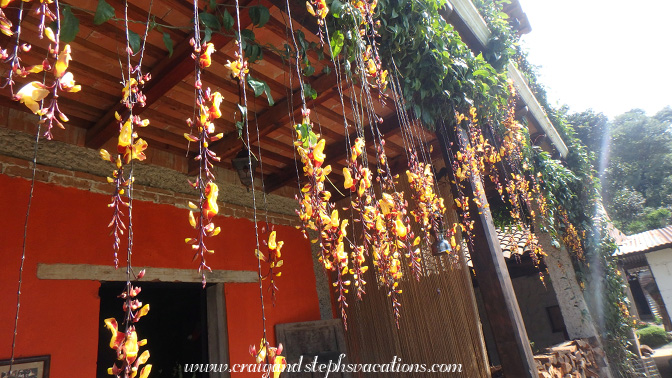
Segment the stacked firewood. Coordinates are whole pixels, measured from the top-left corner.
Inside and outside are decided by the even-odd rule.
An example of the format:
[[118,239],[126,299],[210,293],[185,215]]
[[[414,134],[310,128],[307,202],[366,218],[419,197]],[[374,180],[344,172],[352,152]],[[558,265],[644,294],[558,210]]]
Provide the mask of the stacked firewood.
[[535,355],[534,358],[539,371],[539,378],[600,378],[605,376],[605,365],[606,367],[604,352],[593,342],[587,339],[576,339],[578,340],[569,341],[546,349],[544,354]]

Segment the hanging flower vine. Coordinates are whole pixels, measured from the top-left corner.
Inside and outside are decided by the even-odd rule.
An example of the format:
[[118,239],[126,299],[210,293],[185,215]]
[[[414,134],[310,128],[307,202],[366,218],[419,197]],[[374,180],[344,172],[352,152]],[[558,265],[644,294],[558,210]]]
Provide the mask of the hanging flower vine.
[[[266,263],[268,266],[266,274],[261,274],[260,280],[269,279],[269,290],[271,293],[272,302],[275,303],[278,288],[275,279],[283,274],[279,270],[284,264],[284,260],[281,259],[282,255],[282,248],[284,244],[284,241],[276,240],[277,235],[275,230],[271,227],[267,240],[262,241],[263,247],[255,251],[256,257],[262,262]],[[262,228],[262,234],[264,234],[266,230]]]
[[[22,1],[19,7],[18,21],[15,32],[12,28],[13,24],[6,16],[4,12],[0,12],[0,31],[9,36],[15,36],[14,45],[9,50],[5,49],[0,50],[0,56],[4,61],[9,63],[10,67],[2,86],[9,86],[13,100],[21,102],[34,113],[40,116],[39,124],[45,126],[44,135],[48,140],[53,139],[52,130],[54,126],[64,129],[63,123],[68,121],[68,117],[61,111],[58,105],[59,90],[65,92],[77,92],[81,91],[81,86],[76,84],[72,73],[67,71],[71,60],[71,47],[67,43],[61,50],[60,39],[60,28],[61,20],[58,1],[53,2],[40,2],[35,12],[40,16],[40,22],[38,26],[38,35],[41,40],[45,35],[49,41],[48,52],[41,64],[33,65],[27,67],[23,65],[21,55],[31,50],[31,44],[21,43],[21,25],[23,20],[24,6]],[[42,81],[32,81],[21,87],[18,91],[14,92],[15,78],[25,78],[29,75],[45,72],[52,73],[52,78],[48,83],[46,74]],[[4,1],[0,4],[0,8],[6,8],[12,1]],[[56,33],[47,23],[55,22],[57,27]],[[51,95],[50,101],[45,106],[44,102]]]
[[215,252],[206,247],[205,238],[219,235],[221,228],[216,226],[212,220],[219,210],[217,202],[219,191],[213,171],[213,161],[220,161],[219,157],[209,148],[209,144],[222,138],[224,133],[215,133],[214,121],[222,116],[220,107],[223,97],[219,92],[211,92],[209,87],[203,91],[201,79],[201,71],[211,66],[212,60],[211,56],[215,51],[214,45],[209,42],[200,44],[200,34],[197,1],[195,1],[194,23],[195,29],[195,37],[190,40],[195,52],[191,56],[197,60],[195,71],[196,106],[198,110],[198,116],[195,121],[188,119],[187,123],[191,131],[195,127],[196,133],[185,133],[184,137],[190,142],[196,142],[198,151],[194,159],[199,162],[199,171],[198,176],[193,182],[189,181],[190,185],[199,192],[198,203],[188,202],[190,210],[188,217],[190,225],[197,230],[197,236],[192,238],[186,238],[185,242],[190,245],[194,253],[194,260],[200,259],[198,270],[201,275],[203,288],[205,287],[206,281],[205,271],[212,271],[206,262],[206,254]]
[[[254,345],[249,347],[249,354],[254,357],[257,364],[262,364],[267,363],[270,365],[262,371],[266,373],[273,372],[273,378],[278,378],[282,372],[286,369],[286,358],[280,355],[283,350],[283,346],[281,343],[276,347],[271,347],[269,342],[262,338],[258,350]],[[264,377],[269,377],[270,375],[264,375]]]
[[[105,326],[111,333],[110,348],[114,349],[116,353],[117,359],[121,363],[115,363],[112,367],[108,368],[108,374],[116,377],[125,378],[133,378],[137,376],[140,378],[147,378],[151,372],[152,364],[146,364],[150,356],[150,352],[147,349],[140,353],[140,347],[147,345],[147,339],[138,340],[138,336],[134,325],[144,316],[148,313],[150,308],[149,304],[144,305],[137,298],[142,288],[132,286],[129,282],[120,296],[124,300],[123,309],[125,313],[123,324],[127,325],[124,332],[119,331],[119,325],[115,318],[109,318],[104,320]],[[142,271],[139,277],[142,278]]]
[[[114,158],[105,148],[99,151],[101,158],[113,164],[112,176],[107,178],[108,182],[114,185],[112,199],[108,207],[113,208],[113,215],[108,227],[112,228],[114,259],[114,266],[118,267],[118,254],[120,250],[120,238],[126,228],[123,218],[124,214],[123,208],[129,208],[131,191],[134,179],[130,167],[133,160],[142,161],[146,159],[144,152],[148,146],[147,142],[143,139],[139,138],[135,129],[149,125],[149,121],[133,114],[133,109],[136,105],[144,106],[145,98],[142,92],[142,87],[150,76],[138,73],[139,80],[134,78],[126,79],[126,85],[122,90],[122,102],[128,111],[125,117],[115,112],[115,118],[119,127],[119,135],[117,139],[117,154]],[[127,202],[123,196],[129,197]]]
[[[146,349],[140,354],[140,347],[147,345],[147,340],[138,340],[135,324],[149,312],[149,304],[144,305],[137,298],[142,288],[132,285],[131,281],[134,275],[132,264],[133,240],[133,206],[134,160],[143,161],[146,157],[144,153],[148,146],[147,142],[138,136],[136,130],[149,125],[149,120],[144,119],[133,113],[136,106],[145,106],[146,97],[141,90],[150,78],[150,74],[142,75],[142,63],[144,52],[144,41],[140,51],[137,65],[133,65],[131,61],[133,53],[131,46],[128,24],[128,3],[124,2],[124,24],[126,32],[126,60],[125,70],[122,70],[122,103],[126,109],[123,115],[116,112],[115,116],[119,129],[117,141],[117,153],[115,158],[103,148],[99,152],[102,159],[114,165],[112,176],[107,178],[108,182],[114,185],[112,200],[108,206],[113,209],[113,216],[109,225],[112,229],[114,258],[114,266],[118,268],[118,253],[120,249],[121,236],[126,229],[123,208],[127,209],[127,219],[128,227],[126,252],[126,285],[119,297],[124,300],[123,309],[125,314],[122,324],[125,328],[122,332],[115,318],[109,318],[104,321],[105,325],[111,332],[110,348],[114,349],[119,362],[108,368],[108,374],[121,378],[148,377],[152,364],[146,364],[151,354]],[[146,272],[142,269],[135,278],[140,280]],[[146,40],[147,27],[144,40]]]
[[364,153],[365,143],[363,138],[356,138],[350,152],[350,157],[347,161],[347,166],[343,168],[344,182],[344,188],[355,194],[355,198],[351,205],[357,217],[353,220],[362,224],[362,236],[361,234],[362,245],[353,246],[353,251],[351,255],[353,263],[352,273],[358,299],[361,299],[365,291],[366,282],[363,276],[368,270],[366,263],[366,258],[369,254],[369,249],[372,244],[376,225],[376,214],[378,211],[376,204],[373,199],[374,195],[372,188],[372,174],[370,170],[364,166],[362,154]]
[[434,190],[435,181],[431,165],[427,163],[421,163],[418,159],[417,152],[409,151],[410,160],[409,163],[409,168],[406,172],[414,201],[416,204],[416,209],[411,211],[416,223],[418,223],[423,231],[426,245],[431,245],[430,235],[439,233],[443,223],[443,215],[445,212],[444,200],[437,195]]
[[331,165],[322,166],[326,157],[324,153],[325,141],[320,135],[313,132],[308,110],[303,110],[303,123],[294,126],[299,139],[295,142],[297,152],[302,160],[304,175],[308,181],[301,190],[301,197],[296,197],[299,202],[299,208],[297,212],[302,223],[302,231],[305,237],[308,238],[308,231],[312,230],[318,233],[317,239],[320,249],[320,255],[319,260],[328,271],[335,271],[337,278],[333,284],[338,294],[337,298],[342,318],[347,330],[347,316],[346,312],[347,304],[345,294],[349,292],[346,287],[350,285],[350,281],[344,279],[348,272],[348,255],[345,250],[344,239],[347,235],[348,219],[341,220],[333,202],[330,202],[331,194],[325,187],[325,181],[331,170]]

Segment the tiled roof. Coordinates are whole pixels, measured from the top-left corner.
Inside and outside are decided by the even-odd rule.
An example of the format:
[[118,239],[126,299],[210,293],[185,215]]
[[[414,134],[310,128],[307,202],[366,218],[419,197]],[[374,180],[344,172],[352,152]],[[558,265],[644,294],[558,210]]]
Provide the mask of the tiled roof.
[[[537,244],[535,235],[529,231],[531,230],[524,228],[520,228],[514,225],[514,226],[497,227],[497,231],[498,237],[503,254],[506,259],[514,258],[518,259],[530,251],[530,246]],[[528,238],[531,234],[532,240],[531,244]]]
[[625,240],[620,243],[618,249],[614,254],[614,256],[621,256],[625,255],[649,252],[666,248],[672,248],[672,226],[666,226],[668,227],[648,231],[633,235],[628,236]]
[[[515,261],[519,261],[526,254],[530,252],[530,247],[537,244],[537,240],[533,233],[530,232],[530,230],[525,228],[519,229],[519,226],[513,226],[497,227],[496,229],[502,252],[503,255],[506,260],[514,259]],[[473,266],[471,260],[469,252],[465,245],[463,245],[463,250],[469,266]],[[528,238],[531,233],[532,239],[532,243],[528,242]]]

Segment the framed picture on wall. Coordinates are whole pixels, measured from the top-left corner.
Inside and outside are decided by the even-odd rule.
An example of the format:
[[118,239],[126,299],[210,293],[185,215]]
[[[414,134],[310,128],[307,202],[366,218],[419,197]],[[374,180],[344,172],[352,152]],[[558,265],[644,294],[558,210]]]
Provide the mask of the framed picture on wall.
[[22,358],[15,358],[12,367],[12,371],[9,373],[10,365],[10,360],[0,360],[0,378],[49,378],[50,355],[44,355],[46,356],[41,356]]

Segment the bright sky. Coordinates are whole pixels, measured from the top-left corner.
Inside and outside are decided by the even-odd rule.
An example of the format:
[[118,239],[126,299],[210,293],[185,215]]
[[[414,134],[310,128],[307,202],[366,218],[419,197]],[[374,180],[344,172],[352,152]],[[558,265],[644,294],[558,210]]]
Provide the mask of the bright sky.
[[567,104],[572,111],[582,111],[590,108],[602,112],[611,118],[634,108],[644,109],[651,116],[667,105],[672,105],[672,0],[642,0],[634,1],[612,0],[519,0],[528,17],[533,31],[522,37],[522,46],[529,51],[529,62],[538,66],[539,80],[545,85],[551,105]]

